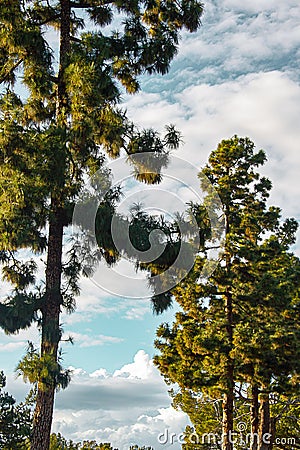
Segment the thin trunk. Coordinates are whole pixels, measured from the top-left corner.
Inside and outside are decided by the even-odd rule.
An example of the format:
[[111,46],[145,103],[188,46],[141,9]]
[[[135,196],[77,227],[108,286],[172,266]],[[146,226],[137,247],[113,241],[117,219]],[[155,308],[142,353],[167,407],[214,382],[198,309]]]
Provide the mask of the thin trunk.
[[58,123],[66,123],[68,104],[65,81],[64,77],[65,69],[68,65],[69,62],[70,44],[71,10],[70,1],[68,0],[60,0],[61,8],[61,18],[60,41],[60,61],[58,79],[57,112],[56,110],[57,120]]
[[271,444],[270,448],[272,449],[275,441],[276,433],[276,417],[270,417],[270,428],[271,440]]
[[[223,399],[223,409],[222,432],[222,450],[233,450],[234,445],[233,444],[233,418],[234,396],[234,362],[229,354],[233,344],[233,308],[232,295],[230,287],[226,287],[225,302],[226,328],[227,341],[229,350],[227,355],[226,370],[226,390]],[[230,224],[229,220],[230,214],[229,206],[227,204],[225,213],[226,225],[226,238],[230,232]],[[226,249],[226,265],[228,280],[230,280],[231,260],[230,252]]]
[[270,415],[269,394],[262,394],[260,398],[259,419],[260,419],[259,432],[259,446],[258,450],[270,450],[272,446],[271,442],[270,425]]
[[[54,362],[57,362],[58,347],[60,338],[59,320],[61,301],[61,271],[63,226],[60,217],[60,212],[58,209],[50,220],[48,244],[48,250],[46,274],[46,299],[45,304],[42,310],[42,326],[41,353],[42,357],[46,355],[52,357]],[[55,388],[55,379],[50,378],[46,383],[39,383],[33,423],[33,430],[31,442],[31,450],[48,450],[50,442],[51,427],[52,423]]]
[[253,384],[252,389],[251,410],[250,409],[251,419],[251,437],[250,450],[258,450],[259,430],[259,409],[258,390],[258,386]]
[[228,392],[224,395],[223,402],[223,409],[222,432],[222,450],[232,450],[234,442],[233,425],[233,408],[234,400],[233,389],[228,389]]
[[[60,328],[59,323],[62,300],[61,288],[62,268],[63,230],[63,205],[64,175],[65,171],[63,154],[59,161],[58,173],[62,175],[58,181],[56,187],[52,193],[51,200],[51,211],[49,221],[48,248],[46,270],[46,289],[45,302],[42,308],[42,326],[41,349],[41,356],[50,356],[56,364],[57,363],[58,353],[58,349],[60,338]],[[50,378],[46,383],[39,382],[33,422],[33,430],[31,440],[31,450],[48,450],[50,445],[50,438],[53,415],[56,382],[55,377]],[[67,115],[67,96],[64,76],[64,72],[68,62],[68,56],[70,49],[70,22],[71,12],[69,0],[60,0],[61,12],[60,55],[60,63],[58,79],[57,104],[56,118],[58,126],[65,126]]]
[[[234,396],[234,365],[231,357],[228,354],[227,359],[226,375],[227,381],[226,391],[223,398],[223,409],[222,432],[222,450],[233,450],[233,437],[234,439],[233,430],[233,418]],[[232,301],[232,297],[230,292],[228,290],[226,297],[226,311],[227,323],[226,327],[229,345],[231,347],[232,342],[233,338],[233,322]]]

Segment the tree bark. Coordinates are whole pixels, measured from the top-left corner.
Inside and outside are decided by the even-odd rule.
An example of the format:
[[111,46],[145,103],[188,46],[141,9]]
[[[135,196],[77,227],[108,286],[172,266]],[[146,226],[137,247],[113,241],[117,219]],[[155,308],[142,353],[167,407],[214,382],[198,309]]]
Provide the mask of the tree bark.
[[35,410],[34,415],[33,426],[33,430],[31,440],[31,450],[48,450],[50,445],[50,438],[52,422],[53,412],[54,398],[55,388],[44,390],[39,386]]
[[[62,302],[61,289],[63,224],[60,218],[61,213],[59,209],[53,212],[53,216],[50,219],[48,243],[48,250],[46,272],[46,296],[44,305],[42,309],[42,327],[41,354],[42,358],[46,355],[51,357],[56,364],[58,353],[58,347],[60,339],[60,330],[59,325],[60,307]],[[36,404],[33,422],[33,429],[31,441],[31,450],[49,450],[53,413],[54,398],[56,385],[55,380],[50,376],[49,381],[47,378],[47,383],[39,382]],[[55,203],[53,199],[51,204]]]
[[67,114],[68,104],[65,81],[64,76],[65,70],[69,63],[70,43],[71,11],[70,0],[60,0],[61,10],[61,16],[60,39],[60,56],[59,69],[58,80],[57,103],[57,109],[56,114],[58,123],[65,123]]
[[258,386],[253,384],[252,389],[251,410],[250,409],[251,419],[251,433],[250,450],[258,450],[259,432],[259,409],[258,390]]
[[258,450],[270,450],[272,446],[272,443],[270,431],[270,414],[269,395],[265,393],[261,395],[260,400],[259,417],[260,421],[259,428],[259,445]]
[[233,408],[234,400],[233,389],[228,389],[228,392],[224,395],[223,402],[223,408],[222,431],[222,450],[232,450],[234,442],[233,425]]
[[[228,350],[225,373],[226,373],[226,389],[223,400],[223,409],[222,432],[222,450],[233,450],[234,445],[233,424],[234,391],[234,362],[230,354],[233,343],[233,306],[232,295],[230,286],[226,288],[225,299],[226,330]],[[230,280],[231,264],[231,258],[230,253],[226,248],[226,265],[228,280]],[[229,205],[227,205],[225,214],[226,222],[226,238],[230,232],[230,223],[229,218],[230,216]]]
[[270,417],[270,428],[271,440],[271,444],[270,448],[272,449],[275,442],[276,432],[276,417]]
[[[62,302],[61,286],[62,270],[63,230],[63,217],[65,160],[58,158],[58,172],[60,176],[52,193],[49,223],[48,246],[46,269],[46,292],[44,305],[41,310],[42,318],[41,357],[49,357],[53,360],[54,364],[58,362],[58,348],[61,337],[59,322]],[[38,390],[33,422],[33,430],[31,438],[31,450],[48,450],[50,445],[50,437],[52,425],[56,382],[55,376],[50,376],[46,383],[40,380],[38,384]],[[68,102],[64,77],[65,68],[67,67],[70,48],[70,25],[71,9],[70,0],[60,0],[61,14],[60,45],[60,62],[58,80],[56,115],[57,125],[65,127],[67,116]]]
[[[234,392],[234,363],[229,353],[227,356],[226,378],[226,391],[224,395],[223,402],[223,409],[222,432],[222,450],[232,450],[234,446],[233,423]],[[233,319],[232,296],[228,288],[227,290],[226,295],[226,302],[225,306],[226,314],[226,327],[229,349],[231,349],[233,338]]]

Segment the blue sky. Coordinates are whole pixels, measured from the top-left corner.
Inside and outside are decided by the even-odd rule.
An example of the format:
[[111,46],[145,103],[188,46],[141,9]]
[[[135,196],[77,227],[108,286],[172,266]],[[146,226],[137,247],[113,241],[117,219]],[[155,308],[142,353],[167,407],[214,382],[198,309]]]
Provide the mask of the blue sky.
[[[300,0],[212,0],[206,2],[202,28],[197,33],[183,35],[178,54],[167,76],[143,77],[141,93],[123,99],[129,115],[141,126],[149,126],[162,130],[165,124],[174,123],[183,132],[184,144],[175,154],[200,168],[221,139],[234,135],[247,136],[267,152],[268,161],[262,171],[271,178],[274,186],[270,202],[281,207],[285,216],[300,218],[299,193],[300,143],[300,88],[299,84],[300,36]],[[115,297],[100,289],[90,280],[84,279],[76,314],[63,317],[65,333],[75,336],[75,346],[64,345],[64,364],[74,368],[74,379],[69,389],[57,395],[54,429],[73,439],[93,438],[103,441],[109,441],[120,448],[128,448],[129,443],[150,444],[156,448],[180,448],[179,444],[160,446],[157,442],[157,435],[167,427],[178,434],[183,431],[187,420],[184,414],[172,410],[166,387],[150,361],[155,353],[153,342],[157,326],[163,321],[171,321],[176,308],[159,317],[153,317],[148,299],[136,300],[130,297],[134,295],[134,285],[123,283],[127,297]],[[14,379],[13,369],[24,352],[27,340],[38,340],[37,330],[31,329],[16,336],[6,336],[0,332],[0,350],[1,366],[8,375],[8,389],[21,398],[25,391],[22,382]],[[294,250],[300,254],[299,238]],[[172,189],[166,181],[165,189]],[[110,273],[104,272],[110,281]]]

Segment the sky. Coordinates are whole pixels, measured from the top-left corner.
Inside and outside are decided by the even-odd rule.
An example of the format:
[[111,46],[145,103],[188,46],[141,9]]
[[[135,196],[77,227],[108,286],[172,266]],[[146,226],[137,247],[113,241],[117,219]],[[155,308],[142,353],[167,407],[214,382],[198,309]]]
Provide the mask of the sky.
[[[264,148],[269,159],[261,171],[272,180],[273,186],[270,203],[282,207],[284,217],[300,218],[299,194],[300,144],[300,79],[299,75],[300,41],[300,0],[206,0],[201,30],[193,34],[183,33],[178,53],[167,75],[146,77],[141,80],[141,92],[133,96],[124,96],[124,104],[130,117],[142,127],[151,127],[163,131],[165,125],[172,123],[182,132],[184,143],[173,157],[182,160],[183,168],[178,177],[181,187],[172,192],[174,186],[170,175],[163,185],[155,188],[155,199],[163,192],[170,197],[170,203],[180,198],[183,204],[193,193],[189,185],[190,173],[199,171],[220,141],[234,135],[247,136],[256,144],[257,149]],[[153,365],[155,330],[161,322],[172,321],[177,307],[158,317],[152,314],[145,283],[125,261],[113,270],[101,268],[102,281],[85,279],[81,280],[81,293],[75,314],[62,316],[65,336],[72,335],[75,341],[74,345],[63,344],[64,365],[73,368],[73,377],[70,388],[57,394],[53,429],[74,440],[91,439],[111,443],[120,449],[127,449],[130,444],[151,445],[156,449],[180,449],[179,443],[164,442],[165,430],[179,437],[188,422],[186,415],[172,408],[167,386]],[[27,388],[20,379],[16,380],[14,370],[16,363],[24,354],[28,340],[38,342],[38,330],[31,329],[14,336],[7,336],[0,330],[0,361],[8,379],[7,389],[21,401]],[[148,193],[136,191],[134,200],[143,201]],[[300,256],[299,238],[293,250]],[[111,293],[107,291],[106,286],[115,286]],[[120,272],[123,281],[117,281]]]

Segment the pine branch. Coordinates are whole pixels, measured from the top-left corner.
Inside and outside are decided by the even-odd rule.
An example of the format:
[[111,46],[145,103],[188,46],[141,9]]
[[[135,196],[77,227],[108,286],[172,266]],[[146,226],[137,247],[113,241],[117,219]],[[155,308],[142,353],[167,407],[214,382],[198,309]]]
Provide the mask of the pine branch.
[[218,246],[214,246],[204,247],[204,251],[205,251],[216,249],[220,249],[221,247],[221,245],[216,245]]
[[299,402],[299,399],[295,398],[297,399],[289,399],[287,403],[284,406],[280,413],[276,416],[276,420],[280,419],[284,414],[285,412],[289,410],[290,407]]
[[76,42],[81,44],[82,42],[82,40],[74,36],[70,36],[70,40],[73,42]]
[[53,83],[58,84],[59,80],[58,77],[52,76],[50,76],[50,79]]
[[47,23],[49,23],[53,22],[55,19],[59,19],[59,14],[56,14],[55,16],[48,18],[41,22],[34,24],[39,27],[49,24]]
[[0,84],[1,84],[6,81],[14,70],[16,70],[23,61],[23,58],[21,58],[9,71],[1,80],[0,78]]
[[71,8],[77,8],[79,9],[90,8],[93,6],[87,2],[84,1],[79,3],[73,2],[71,0],[70,4]]

